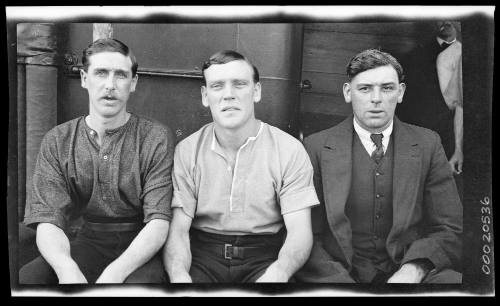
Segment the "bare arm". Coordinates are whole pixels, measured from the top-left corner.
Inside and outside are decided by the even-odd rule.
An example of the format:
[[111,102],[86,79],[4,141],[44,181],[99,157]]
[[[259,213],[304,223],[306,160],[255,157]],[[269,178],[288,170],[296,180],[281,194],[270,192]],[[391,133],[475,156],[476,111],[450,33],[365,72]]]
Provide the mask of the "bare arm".
[[48,262],[55,272],[58,278],[60,284],[75,283],[87,283],[87,281],[77,264],[71,257],[70,252],[70,244],[68,238],[62,229],[50,223],[39,223],[37,227],[36,238],[36,242],[39,250],[44,259]]
[[287,282],[293,275],[297,271],[304,265],[308,258],[312,249],[313,239],[311,224],[310,208],[306,208],[301,210],[293,212],[283,215],[284,220],[287,231],[287,235],[284,243],[278,255],[278,259],[269,266],[266,271],[256,282]]
[[166,270],[172,283],[183,282],[190,283],[192,280],[189,274],[192,259],[190,247],[189,230],[193,219],[185,213],[182,208],[177,207],[173,209],[173,218],[167,242],[163,252],[163,259]]
[[450,159],[449,162],[450,165],[454,174],[459,174],[462,172],[463,158],[463,106],[458,104],[457,104],[455,109],[454,122],[455,149],[454,153]]
[[165,242],[169,228],[169,222],[162,219],[154,219],[149,221],[134,239],[127,249],[116,259],[107,266],[97,280],[96,283],[122,283],[130,274],[149,260],[158,252]]

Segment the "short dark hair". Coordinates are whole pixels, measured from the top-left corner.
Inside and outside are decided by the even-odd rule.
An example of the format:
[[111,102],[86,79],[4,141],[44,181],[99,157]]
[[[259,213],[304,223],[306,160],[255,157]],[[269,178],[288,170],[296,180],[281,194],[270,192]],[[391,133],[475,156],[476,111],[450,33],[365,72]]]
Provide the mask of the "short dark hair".
[[405,77],[403,69],[401,65],[397,60],[397,59],[390,54],[376,49],[369,49],[361,52],[354,56],[349,62],[346,68],[347,75],[349,82],[358,74],[367,70],[373,69],[378,67],[390,65],[397,71],[398,77],[399,82],[403,82]]
[[252,67],[253,71],[253,80],[255,84],[260,81],[258,69],[244,56],[236,51],[230,50],[222,50],[212,55],[208,60],[203,63],[202,70],[203,84],[206,85],[206,81],[205,77],[204,72],[207,69],[212,65],[217,64],[225,64],[234,61],[238,60],[242,60],[248,63]]
[[95,41],[89,45],[83,50],[83,54],[82,59],[83,69],[87,72],[90,64],[89,59],[91,55],[103,52],[117,52],[129,57],[132,63],[132,76],[135,77],[138,68],[138,64],[136,59],[130,48],[120,41],[116,39],[110,38],[103,38]]

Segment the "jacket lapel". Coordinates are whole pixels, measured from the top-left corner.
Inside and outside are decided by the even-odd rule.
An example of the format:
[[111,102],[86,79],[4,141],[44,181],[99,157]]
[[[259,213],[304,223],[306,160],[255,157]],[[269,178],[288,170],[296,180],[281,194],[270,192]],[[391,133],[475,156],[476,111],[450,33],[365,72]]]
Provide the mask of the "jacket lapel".
[[321,158],[321,167],[325,207],[329,224],[331,231],[340,245],[349,264],[351,264],[352,250],[352,233],[349,220],[345,215],[345,206],[350,190],[352,170],[352,161],[353,117],[349,117],[332,130],[322,149]]
[[393,182],[393,225],[387,239],[387,248],[390,255],[394,260],[397,252],[397,246],[396,241],[401,240],[399,236],[407,229],[414,209],[419,188],[419,182],[421,174],[421,155],[418,143],[411,132],[405,124],[395,117],[394,120],[394,147]]

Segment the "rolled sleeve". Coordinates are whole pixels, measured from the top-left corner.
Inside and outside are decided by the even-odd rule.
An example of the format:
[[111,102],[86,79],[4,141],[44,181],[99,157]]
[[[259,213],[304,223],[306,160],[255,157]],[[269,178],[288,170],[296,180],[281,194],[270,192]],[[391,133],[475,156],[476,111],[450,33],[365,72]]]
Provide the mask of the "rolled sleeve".
[[158,129],[159,132],[151,133],[148,139],[152,142],[151,149],[152,155],[150,159],[150,164],[147,172],[145,176],[145,180],[143,192],[143,202],[144,222],[146,223],[154,219],[161,219],[171,221],[172,217],[171,205],[172,195],[172,183],[171,172],[173,162],[174,140],[173,136],[170,130],[166,128]]
[[51,223],[63,229],[66,229],[69,217],[68,213],[71,209],[72,202],[66,181],[62,173],[60,163],[58,159],[56,140],[49,132],[42,141],[41,147],[37,158],[31,189],[26,207],[24,223],[31,228],[36,228],[37,223]]
[[193,168],[189,159],[191,155],[183,149],[182,143],[177,146],[175,152],[174,159],[173,182],[173,193],[172,208],[177,207],[182,208],[185,213],[192,218],[194,218],[197,202],[195,194],[195,186],[193,176],[191,169]]
[[279,194],[280,198],[281,213],[285,214],[318,205],[319,201],[313,184],[313,169],[309,158],[305,150],[302,145],[298,145],[290,161],[287,166],[284,174],[282,187]]

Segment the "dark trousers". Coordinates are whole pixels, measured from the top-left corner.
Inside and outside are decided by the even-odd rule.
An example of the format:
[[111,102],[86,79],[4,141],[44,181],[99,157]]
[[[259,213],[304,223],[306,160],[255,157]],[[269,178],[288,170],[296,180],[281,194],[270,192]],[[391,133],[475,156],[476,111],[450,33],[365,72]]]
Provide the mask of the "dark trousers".
[[[84,225],[74,240],[70,242],[71,256],[77,264],[89,283],[94,283],[106,267],[113,261],[122,254],[139,232],[139,230],[118,232],[106,232],[91,230]],[[19,284],[58,284],[57,276],[51,267],[43,257],[39,256],[34,260],[23,266],[19,272]],[[125,281],[127,283],[163,283],[167,280],[160,255],[156,254],[152,259],[132,273]]]
[[[223,235],[210,233],[194,229],[191,229],[190,233],[192,260],[190,271],[190,275],[194,283],[231,282],[229,283],[238,282],[236,283],[254,282],[264,273],[268,266],[276,260],[284,239],[284,229],[275,235]],[[231,254],[231,252],[224,254],[225,244],[238,248],[236,254]]]

